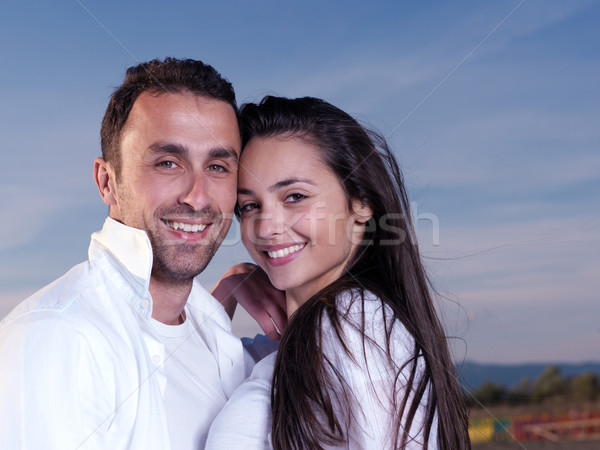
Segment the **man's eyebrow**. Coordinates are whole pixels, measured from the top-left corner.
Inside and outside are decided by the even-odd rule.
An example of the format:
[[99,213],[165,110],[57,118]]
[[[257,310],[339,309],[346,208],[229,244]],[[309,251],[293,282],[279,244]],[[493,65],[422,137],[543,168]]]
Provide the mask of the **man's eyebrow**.
[[[267,189],[271,192],[277,191],[279,189],[298,183],[306,183],[311,185],[316,186],[316,183],[309,179],[295,178],[291,178],[283,180],[277,182]],[[238,194],[244,195],[248,195],[250,196],[254,194],[254,191],[244,188],[238,188]]]
[[209,155],[210,158],[214,158],[233,159],[238,160],[239,156],[237,151],[232,148],[228,147],[221,147],[215,148],[210,150]]
[[149,146],[149,149],[155,153],[161,154],[162,153],[166,154],[187,155],[188,153],[188,149],[181,145],[173,143],[163,143],[159,142],[153,144]]
[[[179,144],[158,142],[149,146],[149,149],[155,153],[160,154],[170,154],[186,156],[190,153],[187,147]],[[226,147],[218,147],[210,150],[208,154],[208,158],[214,158],[233,159],[238,160],[238,152],[232,148]]]

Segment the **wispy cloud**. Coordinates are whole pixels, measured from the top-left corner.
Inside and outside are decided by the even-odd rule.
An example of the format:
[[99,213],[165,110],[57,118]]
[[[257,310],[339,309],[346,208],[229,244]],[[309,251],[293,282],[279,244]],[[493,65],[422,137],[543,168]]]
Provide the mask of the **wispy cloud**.
[[[434,283],[446,298],[441,303],[448,328],[469,342],[468,358],[486,361],[547,361],[557,357],[549,349],[558,347],[565,348],[574,341],[585,341],[585,337],[597,339],[600,331],[596,319],[600,313],[600,305],[597,300],[600,289],[600,264],[596,249],[600,247],[600,217],[584,221],[571,217],[542,220],[535,219],[497,225],[444,227],[442,221],[440,249],[425,248],[426,262]],[[561,359],[580,360],[593,347],[590,341],[570,353],[561,355]],[[461,343],[457,343],[457,354],[464,354]]]

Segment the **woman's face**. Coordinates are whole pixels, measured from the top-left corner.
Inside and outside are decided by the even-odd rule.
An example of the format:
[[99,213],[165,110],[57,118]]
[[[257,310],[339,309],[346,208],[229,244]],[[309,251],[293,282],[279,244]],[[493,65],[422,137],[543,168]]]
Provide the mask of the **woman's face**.
[[246,145],[240,160],[238,191],[238,202],[241,212],[242,239],[246,248],[255,261],[265,270],[274,286],[287,292],[288,316],[315,293],[340,277],[357,244],[361,239],[364,232],[364,224],[370,216],[370,210],[356,202],[350,211],[347,197],[337,176],[321,161],[319,149],[297,138],[286,136],[264,138],[254,138]]

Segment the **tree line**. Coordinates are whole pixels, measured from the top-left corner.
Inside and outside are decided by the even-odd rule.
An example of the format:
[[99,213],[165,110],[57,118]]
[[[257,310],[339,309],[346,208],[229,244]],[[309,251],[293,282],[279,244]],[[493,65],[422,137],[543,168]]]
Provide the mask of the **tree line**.
[[467,396],[467,401],[472,407],[483,406],[509,405],[514,406],[533,403],[554,402],[585,402],[597,400],[600,396],[600,382],[597,374],[589,372],[570,377],[563,377],[558,366],[549,366],[542,372],[538,378],[532,381],[525,377],[518,385],[507,388],[494,382],[486,382]]

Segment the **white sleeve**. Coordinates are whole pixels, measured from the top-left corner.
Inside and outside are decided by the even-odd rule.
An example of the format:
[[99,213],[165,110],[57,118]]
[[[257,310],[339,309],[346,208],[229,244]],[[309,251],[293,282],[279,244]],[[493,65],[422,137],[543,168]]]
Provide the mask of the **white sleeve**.
[[256,364],[250,376],[233,394],[212,424],[206,445],[206,450],[214,450],[245,449],[253,450],[270,449],[271,415],[270,401],[271,383],[276,353],[271,353]]
[[101,374],[108,368],[100,368],[86,339],[69,325],[57,319],[36,323],[34,327],[14,322],[0,329],[0,449],[32,449],[63,450],[68,448],[103,449],[105,432],[116,410],[110,399],[115,397],[115,392],[109,392]]

